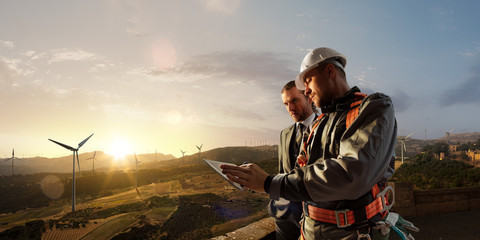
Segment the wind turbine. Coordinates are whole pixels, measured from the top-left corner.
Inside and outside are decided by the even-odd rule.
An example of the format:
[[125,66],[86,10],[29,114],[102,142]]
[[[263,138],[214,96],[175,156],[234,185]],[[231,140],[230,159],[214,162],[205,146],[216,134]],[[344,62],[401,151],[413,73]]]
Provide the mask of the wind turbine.
[[449,141],[450,135],[454,130],[455,129],[452,129],[449,131],[442,130],[446,133],[447,140],[447,144],[450,145]]
[[184,154],[187,152],[185,151],[184,151],[180,149],[180,150],[182,153],[182,159],[183,163],[185,163]]
[[402,165],[404,162],[404,151],[406,151],[406,146],[405,142],[410,136],[414,134],[414,132],[410,133],[409,135],[405,136],[398,136],[396,137],[400,140],[401,144],[401,153]]
[[15,157],[14,150],[13,148],[12,151],[12,156],[10,158],[4,159],[3,163],[4,162],[11,160],[12,161],[11,174],[13,177],[14,173],[14,161],[15,159],[20,160],[20,158]]
[[135,189],[137,189],[137,181],[138,167],[138,163],[142,163],[141,162],[137,160],[137,157],[135,152],[135,162],[134,162],[136,166],[135,177]]
[[199,146],[196,145],[196,146],[199,151],[199,165],[201,162],[201,149],[203,146],[203,144],[202,144]]
[[96,157],[96,152],[95,150],[93,157],[91,157],[85,160],[89,160],[92,159],[92,165],[93,163],[92,169],[93,175],[95,175],[94,168],[94,163],[96,159],[95,155]]
[[77,159],[77,163],[80,171],[80,167],[79,163],[78,152],[79,148],[85,144],[89,139],[89,138],[93,136],[93,132],[91,135],[79,143],[77,148],[74,148],[70,146],[56,141],[51,139],[47,139],[73,152],[73,169],[72,192],[72,212],[76,211],[75,210],[75,155]]

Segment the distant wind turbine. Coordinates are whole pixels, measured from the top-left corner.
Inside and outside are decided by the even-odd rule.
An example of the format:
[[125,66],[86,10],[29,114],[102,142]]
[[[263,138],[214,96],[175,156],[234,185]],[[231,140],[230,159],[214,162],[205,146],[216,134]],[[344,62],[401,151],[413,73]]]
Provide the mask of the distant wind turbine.
[[184,151],[180,149],[180,150],[182,153],[182,160],[184,164],[185,162],[184,156],[186,152],[187,151]]
[[450,138],[450,134],[455,130],[453,129],[452,129],[449,131],[442,130],[446,133],[447,140],[447,144],[450,145],[449,138]]
[[198,147],[199,153],[199,165],[201,162],[201,149],[203,146],[203,144],[202,144],[199,146],[196,145],[197,149]]
[[401,153],[402,165],[404,162],[404,151],[406,151],[406,145],[405,143],[406,139],[407,139],[414,134],[413,132],[408,135],[406,136],[398,136],[396,137],[400,140],[401,144]]
[[95,174],[94,169],[94,165],[96,164],[94,164],[96,159],[96,152],[95,150],[93,157],[91,157],[85,160],[89,160],[92,159],[92,163],[93,165],[92,168],[92,172],[94,176]]
[[74,148],[70,146],[56,141],[51,139],[47,139],[73,152],[73,169],[72,192],[72,212],[76,211],[75,210],[75,157],[77,158],[77,162],[80,172],[80,167],[79,163],[78,152],[79,148],[85,144],[89,139],[89,138],[93,136],[93,134],[92,134],[77,145],[79,146],[76,148]]
[[137,189],[137,184],[138,168],[138,163],[142,163],[141,162],[137,160],[137,157],[135,152],[135,162],[134,162],[136,167],[135,176],[135,189]]
[[3,163],[4,162],[11,160],[12,161],[11,172],[12,177],[14,174],[14,161],[15,159],[20,160],[20,158],[15,157],[14,149],[12,149],[12,156],[10,158],[4,159]]

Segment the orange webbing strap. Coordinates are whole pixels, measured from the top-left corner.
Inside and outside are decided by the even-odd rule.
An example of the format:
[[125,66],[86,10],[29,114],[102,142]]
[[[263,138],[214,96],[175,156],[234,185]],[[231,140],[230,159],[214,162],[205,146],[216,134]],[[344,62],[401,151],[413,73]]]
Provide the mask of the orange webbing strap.
[[355,94],[355,101],[352,103],[351,103],[349,112],[347,113],[346,124],[346,129],[348,129],[358,115],[359,113],[359,107],[362,102],[366,97],[368,95],[358,92],[356,93]]
[[[308,161],[307,150],[308,144],[313,136],[314,131],[318,126],[320,122],[321,121],[317,121],[312,127],[312,128],[309,135],[308,140],[303,142],[302,150],[301,151],[301,155],[305,156],[306,160],[305,161],[301,161],[301,160],[297,158],[298,163],[301,167],[305,166]],[[321,115],[316,118],[316,120],[319,120],[323,118],[324,114],[323,112]]]
[[[381,192],[379,187],[378,184],[374,184],[376,185],[372,188],[371,192],[374,199],[378,198],[379,200],[378,194]],[[385,211],[381,213],[381,217],[383,218],[387,216],[388,211]],[[387,197],[385,197],[385,206],[389,206],[390,204]]]
[[[307,205],[308,209],[308,216],[314,220],[333,224],[337,224],[338,227],[346,227],[356,223],[354,211],[346,209],[344,210],[334,210],[319,208],[311,205]],[[364,207],[364,209],[360,209],[354,210],[357,211],[365,211],[366,219],[362,219],[362,221],[373,217],[377,214],[382,212],[387,204],[382,202],[386,198],[376,197],[372,202]],[[372,188],[372,192],[379,190],[378,186],[376,185]]]

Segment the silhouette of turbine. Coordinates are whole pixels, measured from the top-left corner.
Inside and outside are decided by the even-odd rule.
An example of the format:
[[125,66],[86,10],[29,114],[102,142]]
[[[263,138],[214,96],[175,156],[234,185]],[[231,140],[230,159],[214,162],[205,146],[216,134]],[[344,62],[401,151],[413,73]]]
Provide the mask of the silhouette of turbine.
[[95,174],[94,169],[95,163],[94,165],[96,158],[96,152],[95,150],[93,157],[91,157],[85,160],[89,160],[92,159],[92,165],[93,163],[92,169],[92,173],[94,177]]
[[405,142],[410,136],[414,134],[413,132],[408,135],[406,136],[398,136],[396,137],[400,140],[401,144],[401,153],[402,165],[404,162],[404,151],[406,151],[406,146]]
[[455,130],[453,129],[452,129],[449,131],[442,130],[446,133],[447,143],[449,145],[450,145],[449,138],[450,138],[450,134]]
[[77,162],[80,172],[80,167],[79,163],[78,152],[79,148],[85,144],[89,139],[89,138],[93,136],[93,134],[91,134],[91,135],[79,143],[77,148],[74,148],[70,146],[56,141],[51,139],[47,139],[73,152],[73,170],[72,177],[73,175],[72,184],[72,212],[76,211],[75,210],[75,203],[76,205],[75,198],[75,157],[77,158]]
[[3,162],[5,162],[10,160],[12,161],[11,172],[12,177],[14,174],[14,161],[15,159],[20,160],[20,158],[15,157],[14,150],[13,148],[12,151],[12,156],[9,158],[3,160]]
[[201,162],[201,149],[203,146],[203,144],[202,144],[199,146],[196,145],[196,146],[199,151],[199,165]]
[[135,176],[135,189],[137,189],[137,184],[138,168],[138,163],[142,163],[141,162],[137,160],[137,157],[135,152],[135,162],[134,162],[136,167]]
[[187,152],[185,151],[184,151],[180,149],[180,150],[182,153],[182,159],[183,165],[185,163],[184,154]]

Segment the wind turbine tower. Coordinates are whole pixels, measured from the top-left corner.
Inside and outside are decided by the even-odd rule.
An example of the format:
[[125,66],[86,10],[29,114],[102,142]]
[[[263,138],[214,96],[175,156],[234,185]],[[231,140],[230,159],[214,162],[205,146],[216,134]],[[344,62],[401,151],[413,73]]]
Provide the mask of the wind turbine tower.
[[51,139],[47,139],[73,152],[73,160],[72,187],[72,212],[76,211],[75,210],[75,203],[76,205],[75,198],[75,157],[77,158],[77,162],[80,172],[80,168],[78,155],[78,151],[82,145],[83,146],[89,139],[89,138],[93,136],[93,134],[91,134],[91,135],[79,143],[77,148],[74,148],[70,146],[56,141]]
[[453,129],[452,129],[449,131],[442,130],[446,133],[447,140],[447,144],[450,145],[449,138],[450,138],[450,134],[455,130]]
[[92,164],[93,164],[92,168],[92,172],[93,176],[95,175],[94,168],[94,163],[96,159],[96,152],[95,150],[93,157],[91,157],[85,160],[89,160],[92,159]]
[[138,183],[137,181],[138,177],[137,179],[138,173],[138,164],[141,163],[141,162],[137,160],[137,157],[135,152],[135,162],[134,162],[136,167],[135,176],[135,189],[137,189],[137,183]]
[[14,161],[15,159],[20,160],[19,158],[15,157],[14,150],[13,148],[12,151],[12,156],[10,158],[6,159],[5,158],[3,162],[5,162],[10,160],[12,161],[11,172],[12,177],[14,174]]
[[406,146],[405,142],[410,136],[414,134],[413,132],[408,135],[406,136],[398,136],[396,137],[400,140],[401,144],[401,153],[402,165],[404,162],[404,151],[406,151]]
[[184,156],[186,152],[187,151],[184,151],[180,149],[180,150],[182,153],[182,157],[183,165],[185,162]]
[[199,151],[199,165],[201,162],[201,149],[203,146],[203,144],[202,144],[199,146],[196,145],[196,146]]

